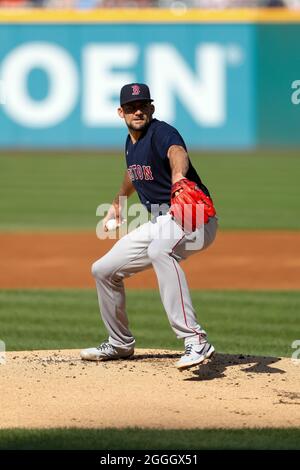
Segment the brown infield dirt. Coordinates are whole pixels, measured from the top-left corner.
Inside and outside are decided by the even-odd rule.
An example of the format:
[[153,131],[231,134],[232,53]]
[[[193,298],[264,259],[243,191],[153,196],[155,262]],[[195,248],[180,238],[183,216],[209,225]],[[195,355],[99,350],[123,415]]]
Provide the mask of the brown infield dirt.
[[181,354],[173,351],[151,350],[137,350],[133,359],[104,362],[88,362],[80,360],[78,350],[56,351],[8,352],[6,364],[0,366],[1,419],[0,428],[44,428],[67,427],[90,428],[121,428],[130,427],[168,429],[266,427],[298,427],[300,423],[299,365],[294,364],[291,359],[217,354],[211,361],[180,373],[173,365]]
[[[219,232],[213,245],[202,253],[197,253],[182,263],[191,289],[300,289],[300,232],[261,231],[259,232],[235,231],[233,232]],[[58,233],[0,233],[0,257],[1,261],[0,280],[0,288],[85,288],[94,287],[94,282],[90,270],[92,262],[104,255],[114,244],[115,240],[99,240],[93,232],[80,232]],[[157,282],[153,270],[147,270],[132,277],[126,281],[127,288],[157,288]]]
[[[91,428],[118,428],[133,427],[167,429],[269,427],[298,427],[300,423],[300,365],[287,358],[257,357],[216,354],[212,360],[195,368],[180,372],[173,366],[183,352],[154,350],[138,350],[131,360],[103,362],[85,362],[80,360],[78,350],[6,352],[6,363],[0,366],[1,428],[43,428],[66,427]],[[300,289],[300,232],[244,232],[220,232],[213,246],[203,253],[196,254],[183,263],[190,287],[204,289]],[[94,281],[90,273],[90,264],[102,256],[115,242],[110,240],[98,240],[94,233],[86,232],[68,233],[0,233],[0,288],[83,288],[94,287]],[[156,278],[151,269],[126,280],[127,288],[157,288]]]

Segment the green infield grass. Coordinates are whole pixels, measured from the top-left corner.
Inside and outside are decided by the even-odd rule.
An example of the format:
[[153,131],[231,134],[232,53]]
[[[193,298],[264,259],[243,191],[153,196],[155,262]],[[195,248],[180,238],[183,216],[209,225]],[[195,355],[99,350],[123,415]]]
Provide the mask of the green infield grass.
[[[289,357],[294,351],[291,346],[293,341],[299,339],[300,292],[252,291],[204,291],[194,290],[192,296],[199,320],[207,331],[211,341],[220,353],[242,354]],[[9,290],[1,290],[0,295],[0,339],[6,343],[7,350],[57,349],[72,348],[83,348],[97,345],[107,337],[99,315],[96,290],[25,290],[21,291]],[[127,292],[127,308],[131,329],[136,338],[136,348],[184,349],[182,342],[176,338],[169,325],[157,291],[131,291]]]
[[[36,450],[55,449],[61,450],[70,449],[135,450],[144,450],[148,449],[155,450],[178,450],[182,449],[195,450],[218,449],[300,449],[300,429],[293,428],[289,429],[240,429],[236,430],[224,429],[190,430],[149,430],[133,428],[120,430],[112,429],[76,429],[30,430],[18,429],[0,430],[0,450],[9,449],[27,450],[32,449]],[[201,462],[201,454],[198,461]]]
[[[96,215],[96,207],[102,203],[110,203],[118,189],[125,169],[125,162],[121,150],[112,155],[75,153],[74,155],[61,153],[33,154],[27,153],[0,155],[0,230],[41,230],[94,229],[99,219]],[[191,153],[192,161],[204,182],[209,187],[219,214],[221,229],[300,229],[299,205],[300,195],[299,177],[300,173],[300,159],[297,152],[256,152],[225,154]],[[130,200],[138,202],[135,194]]]

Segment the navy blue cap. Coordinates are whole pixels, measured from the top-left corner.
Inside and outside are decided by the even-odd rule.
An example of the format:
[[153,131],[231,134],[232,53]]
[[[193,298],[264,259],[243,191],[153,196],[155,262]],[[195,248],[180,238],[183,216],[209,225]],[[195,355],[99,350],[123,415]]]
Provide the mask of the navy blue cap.
[[120,105],[122,106],[127,103],[135,101],[154,101],[151,99],[149,87],[145,84],[139,83],[130,83],[132,84],[127,84],[122,87],[120,94]]

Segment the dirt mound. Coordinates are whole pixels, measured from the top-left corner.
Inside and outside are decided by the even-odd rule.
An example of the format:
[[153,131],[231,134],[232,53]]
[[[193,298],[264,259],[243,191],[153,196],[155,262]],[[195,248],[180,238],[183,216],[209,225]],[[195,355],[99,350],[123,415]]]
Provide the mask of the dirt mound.
[[103,428],[107,427],[120,428],[127,427],[158,428],[162,429],[199,428],[296,427],[300,425],[300,388],[299,378],[300,366],[286,358],[259,357],[218,354],[209,363],[180,373],[173,365],[181,353],[157,350],[137,350],[133,359],[107,362],[84,362],[79,359],[79,350],[60,350],[54,351],[10,352],[6,353],[6,363],[0,366],[1,421],[0,428],[47,428],[62,427]]

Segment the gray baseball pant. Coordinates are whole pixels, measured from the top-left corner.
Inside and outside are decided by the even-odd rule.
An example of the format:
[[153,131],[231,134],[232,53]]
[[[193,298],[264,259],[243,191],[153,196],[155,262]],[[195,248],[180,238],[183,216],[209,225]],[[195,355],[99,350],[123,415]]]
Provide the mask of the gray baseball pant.
[[134,347],[135,340],[129,328],[126,310],[125,292],[123,279],[136,273],[148,269],[152,264],[157,277],[161,298],[171,326],[177,337],[194,341],[201,339],[199,335],[205,332],[197,321],[185,275],[179,264],[180,261],[208,247],[215,239],[218,223],[216,217],[211,218],[209,222],[194,232],[188,235],[175,223],[169,213],[158,217],[142,225],[118,240],[109,252],[92,265],[92,273],[95,279],[101,315],[109,336],[109,342],[119,349],[131,351]]

